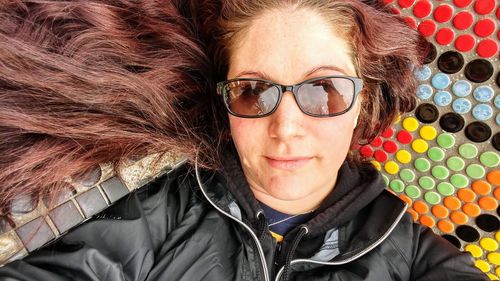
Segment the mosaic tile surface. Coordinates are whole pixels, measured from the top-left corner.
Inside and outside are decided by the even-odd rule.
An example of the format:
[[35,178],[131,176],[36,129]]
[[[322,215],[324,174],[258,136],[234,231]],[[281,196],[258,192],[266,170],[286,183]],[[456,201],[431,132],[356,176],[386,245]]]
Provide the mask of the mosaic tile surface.
[[408,24],[416,29],[432,43],[434,50],[428,54],[427,64],[414,70],[414,74],[419,83],[417,91],[418,105],[414,111],[399,118],[393,126],[370,144],[360,148],[364,156],[372,158],[372,163],[382,172],[389,189],[409,203],[409,211],[416,221],[429,227],[462,250],[470,252],[476,261],[476,266],[488,275],[491,280],[499,280],[500,274],[500,155],[500,71],[499,54],[500,32],[500,8],[495,0],[456,0],[452,1],[410,0],[389,1],[385,1],[394,12],[403,16]]

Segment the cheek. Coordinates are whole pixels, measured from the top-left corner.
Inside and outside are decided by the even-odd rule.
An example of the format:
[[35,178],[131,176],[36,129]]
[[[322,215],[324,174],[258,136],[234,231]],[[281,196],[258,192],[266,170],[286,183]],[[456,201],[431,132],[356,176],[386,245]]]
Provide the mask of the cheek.
[[229,116],[229,121],[230,125],[231,135],[240,157],[247,158],[251,157],[253,153],[250,152],[256,152],[259,145],[263,145],[266,141],[267,135],[264,122],[261,122],[264,120],[256,119],[248,119],[238,118],[233,116]]

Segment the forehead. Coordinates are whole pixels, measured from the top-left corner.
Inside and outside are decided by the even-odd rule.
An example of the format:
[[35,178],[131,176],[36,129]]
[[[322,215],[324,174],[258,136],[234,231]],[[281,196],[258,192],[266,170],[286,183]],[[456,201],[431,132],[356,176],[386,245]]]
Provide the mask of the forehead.
[[[302,9],[297,10],[283,9],[268,11],[253,20],[247,29],[239,33],[233,45],[230,56],[228,78],[262,76],[254,73],[262,73],[269,77],[261,77],[270,79],[276,82],[287,84],[296,83],[306,79],[321,75],[342,74],[356,76],[351,53],[348,43],[336,33],[335,28],[319,14],[313,11]],[[314,73],[309,73],[314,69],[324,66],[332,66],[328,69],[324,68]]]

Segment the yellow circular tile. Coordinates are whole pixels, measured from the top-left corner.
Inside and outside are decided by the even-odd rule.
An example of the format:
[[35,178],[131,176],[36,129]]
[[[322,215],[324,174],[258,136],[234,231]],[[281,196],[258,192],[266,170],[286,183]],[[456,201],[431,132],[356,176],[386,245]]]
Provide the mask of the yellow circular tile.
[[472,244],[470,244],[465,247],[465,251],[466,251],[470,252],[473,257],[477,258],[482,256],[483,255],[483,251],[479,246]]
[[491,238],[487,237],[483,238],[482,238],[479,243],[482,248],[488,251],[492,252],[497,250],[499,245],[498,246],[498,242]]
[[489,253],[487,256],[488,261],[491,261],[489,262],[495,265],[500,265],[500,253],[495,252],[493,253]]
[[427,151],[428,149],[428,145],[426,141],[422,139],[415,139],[412,143],[411,145],[413,150],[418,153],[423,153]]
[[379,171],[381,170],[381,166],[380,162],[376,161],[377,160],[372,160],[371,162],[374,167]]
[[419,125],[419,123],[417,119],[413,117],[408,117],[404,119],[402,123],[403,128],[411,132],[412,132],[418,129]]
[[403,150],[399,150],[396,154],[396,159],[400,162],[404,164],[406,164],[410,162],[412,158],[411,153],[406,150],[402,149]]
[[481,271],[485,272],[489,272],[491,268],[489,264],[485,261],[481,260],[477,260],[475,263],[475,266],[481,270]]
[[437,131],[436,130],[433,126],[426,125],[422,127],[421,128],[419,131],[420,136],[425,140],[431,140],[435,139],[437,135]]
[[500,242],[500,231],[498,231],[495,235],[496,240],[499,242]]
[[399,165],[395,162],[393,161],[389,161],[385,163],[384,168],[386,172],[390,174],[394,174],[398,173],[399,169]]
[[495,272],[496,274],[496,275],[500,276],[500,266],[498,268],[497,266]]
[[493,274],[489,273],[487,273],[487,275],[490,279],[491,280],[500,280],[498,277]]

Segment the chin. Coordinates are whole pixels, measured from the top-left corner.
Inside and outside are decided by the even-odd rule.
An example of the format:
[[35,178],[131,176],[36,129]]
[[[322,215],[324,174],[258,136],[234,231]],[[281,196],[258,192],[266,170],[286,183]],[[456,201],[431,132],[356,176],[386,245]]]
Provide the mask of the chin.
[[[294,201],[299,200],[308,196],[314,191],[310,189],[312,186],[310,181],[294,179],[295,177],[291,176],[287,176],[284,178],[276,179],[272,180],[268,186],[267,192],[273,197],[281,200],[288,201]],[[309,188],[304,188],[307,186]]]

